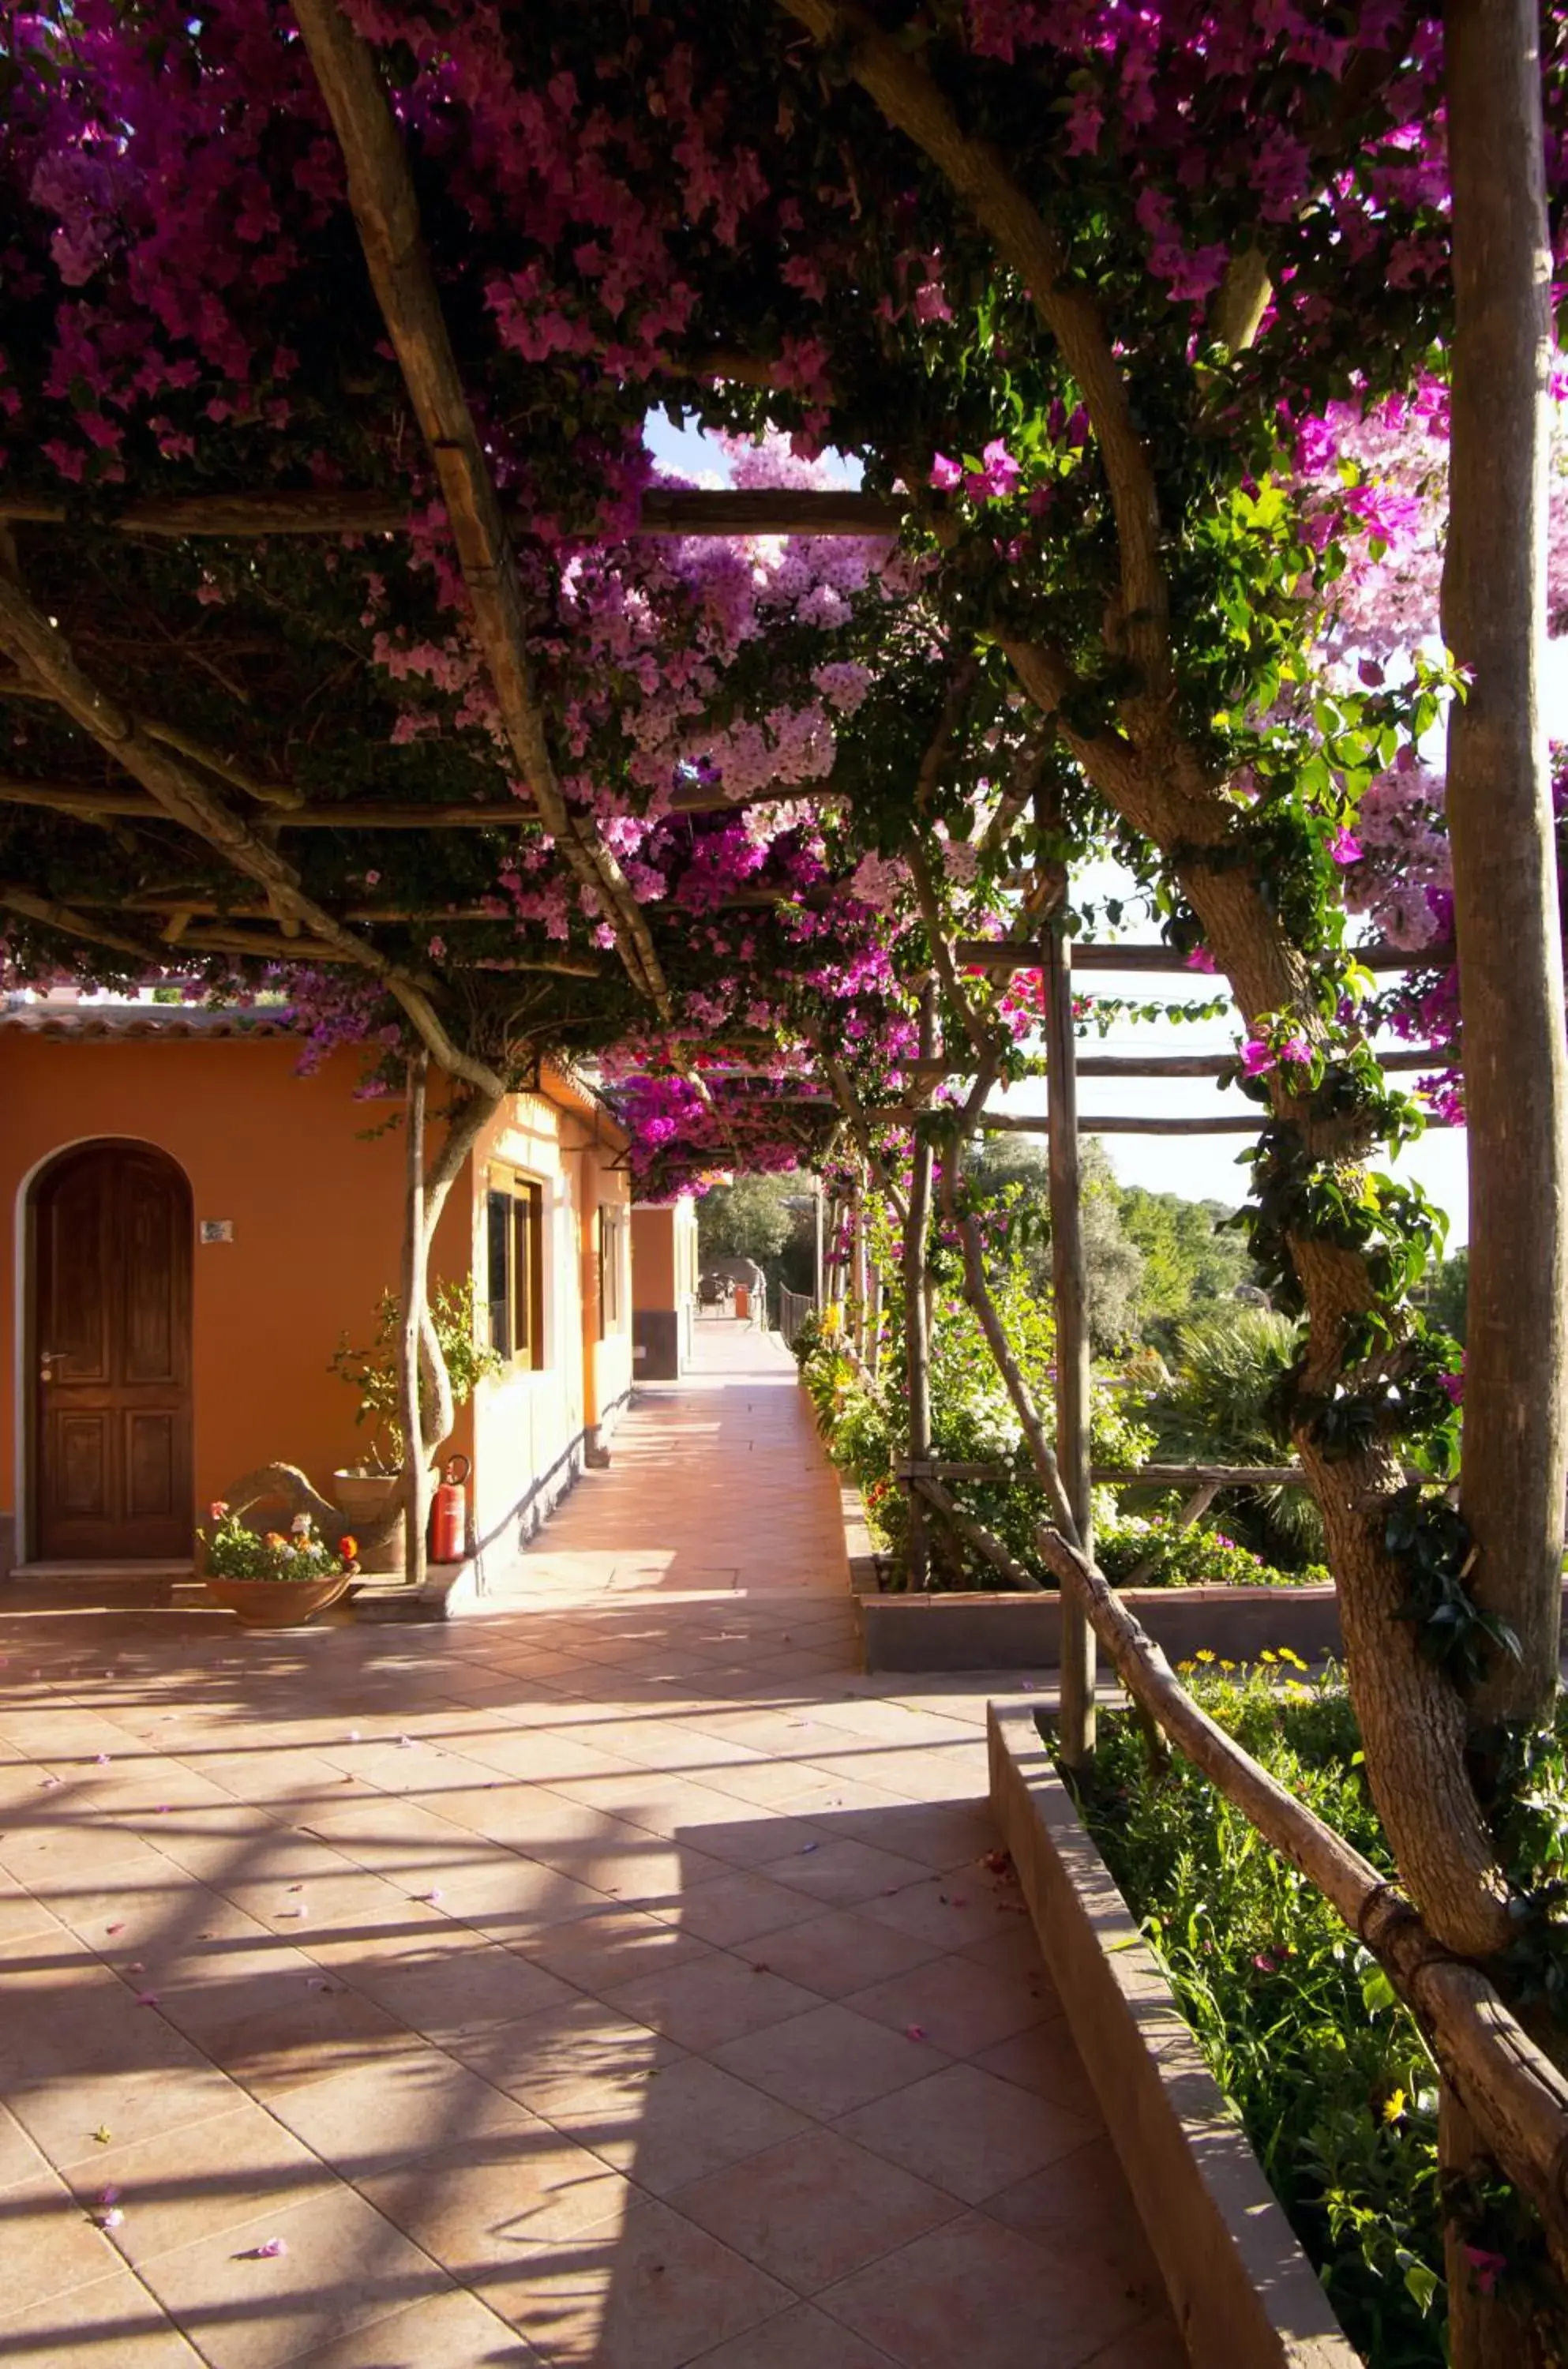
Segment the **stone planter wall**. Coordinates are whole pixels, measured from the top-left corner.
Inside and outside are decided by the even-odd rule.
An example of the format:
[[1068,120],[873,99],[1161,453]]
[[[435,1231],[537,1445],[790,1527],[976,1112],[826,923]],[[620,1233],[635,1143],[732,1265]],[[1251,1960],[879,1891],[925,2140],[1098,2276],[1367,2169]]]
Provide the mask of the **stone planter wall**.
[[1048,1967],[1163,2276],[1190,2360],[1201,2369],[1358,2369],[1358,2363],[1236,2119],[1221,2095],[1170,1991],[1040,1740],[1030,1708],[992,1704],[989,1712],[992,1809],[1014,1861]]
[[[866,1668],[886,1671],[951,1671],[1052,1668],[1059,1665],[1060,1605],[1057,1594],[887,1594],[865,1589],[857,1594],[857,1618]],[[1333,1585],[1240,1587],[1207,1585],[1124,1590],[1122,1597],[1173,1662],[1205,1650],[1235,1661],[1254,1660],[1264,1651],[1287,1647],[1310,1662],[1340,1652],[1337,1593]]]

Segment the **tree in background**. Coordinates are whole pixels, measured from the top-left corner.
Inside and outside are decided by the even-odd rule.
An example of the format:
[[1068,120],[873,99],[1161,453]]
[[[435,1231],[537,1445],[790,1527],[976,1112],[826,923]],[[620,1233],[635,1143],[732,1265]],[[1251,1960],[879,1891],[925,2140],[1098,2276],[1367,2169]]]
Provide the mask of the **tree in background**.
[[1467,1310],[1469,1288],[1469,1250],[1463,1248],[1442,1261],[1422,1290],[1421,1302],[1430,1322],[1464,1344],[1467,1338]]
[[[1116,1183],[1108,1158],[1097,1139],[1085,1138],[1081,1144],[1082,1227],[1087,1274],[1090,1328],[1093,1349],[1103,1355],[1125,1348],[1139,1336],[1143,1301],[1145,1259],[1124,1228]],[[973,1171],[988,1191],[1016,1184],[1024,1188],[1028,1222],[1017,1233],[1029,1276],[1039,1295],[1048,1298],[1052,1292],[1047,1152],[1042,1139],[992,1138]]]
[[[1265,1308],[1232,1301],[1177,1327],[1171,1367],[1135,1412],[1155,1433],[1154,1461],[1265,1466],[1292,1460],[1283,1388],[1300,1350],[1299,1330],[1292,1319]],[[1280,1567],[1291,1568],[1323,1560],[1323,1534],[1317,1505],[1304,1488],[1276,1487],[1225,1494],[1220,1527]]]
[[721,1258],[750,1258],[765,1271],[772,1295],[780,1282],[792,1290],[808,1294],[813,1288],[815,1248],[813,1207],[792,1207],[791,1203],[815,1203],[815,1181],[793,1172],[737,1176],[731,1184],[712,1186],[697,1204],[699,1255],[704,1269]]
[[1143,1267],[1139,1303],[1139,1333],[1168,1353],[1174,1343],[1177,1328],[1212,1305],[1233,1301],[1239,1288],[1257,1281],[1242,1236],[1230,1226],[1232,1212],[1215,1200],[1191,1201],[1175,1194],[1130,1185],[1116,1187],[1120,1223],[1126,1238],[1141,1254]]
[[[1170,1353],[1180,1324],[1233,1299],[1238,1288],[1256,1280],[1242,1236],[1227,1229],[1231,1213],[1222,1205],[1119,1184],[1100,1139],[1086,1136],[1081,1147],[1083,1235],[1088,1273],[1090,1321],[1093,1348],[1102,1356],[1125,1351],[1141,1340]],[[1016,1183],[1024,1187],[1031,1213],[1031,1231],[1025,1251],[1028,1272],[1042,1294],[1051,1290],[1046,1151],[1034,1139],[992,1139],[975,1169],[990,1188]]]

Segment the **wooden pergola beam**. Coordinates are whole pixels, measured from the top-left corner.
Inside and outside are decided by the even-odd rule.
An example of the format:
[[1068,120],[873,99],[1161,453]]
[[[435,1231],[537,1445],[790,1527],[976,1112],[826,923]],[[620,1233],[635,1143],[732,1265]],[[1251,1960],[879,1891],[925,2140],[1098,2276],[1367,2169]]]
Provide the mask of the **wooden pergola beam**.
[[[1133,1115],[1104,1116],[1080,1112],[1078,1116],[1079,1135],[1126,1134],[1170,1137],[1230,1134],[1257,1135],[1273,1123],[1272,1115],[1261,1112],[1255,1116],[1222,1115],[1211,1117],[1150,1116]],[[1006,1115],[985,1116],[979,1124],[987,1132],[1048,1135],[1048,1121],[1043,1117],[1015,1117]],[[1428,1128],[1444,1128],[1452,1123],[1436,1116],[1427,1116]]]
[[[1189,972],[1185,957],[1169,946],[1157,944],[1112,944],[1075,940],[1071,947],[1074,969],[1187,975],[1198,992],[1210,974]],[[958,940],[954,948],[955,959],[964,967],[998,975],[1040,967],[1038,945],[1014,940]],[[1404,972],[1448,967],[1454,960],[1454,947],[1448,942],[1436,943],[1415,953],[1379,942],[1345,949],[1358,965],[1372,972]],[[1216,990],[1225,989],[1223,978],[1215,978]]]
[[155,969],[161,958],[157,945],[131,937],[95,917],[83,915],[73,907],[38,894],[22,883],[0,882],[0,907],[88,944],[102,945],[128,956]]
[[[333,945],[382,982],[398,1001],[442,1069],[499,1096],[502,1086],[488,1067],[454,1045],[431,1000],[438,984],[427,974],[403,967],[334,917],[303,889],[296,871],[262,830],[255,829],[181,758],[148,735],[82,668],[64,635],[29,600],[23,588],[0,570],[0,644],[22,673],[36,676],[79,729],[142,784],[157,808],[261,887],[274,913],[309,928],[314,942]],[[81,930],[63,920],[53,925],[90,939],[102,934],[100,924]]]
[[345,159],[349,200],[377,301],[441,486],[472,610],[475,636],[483,654],[507,740],[545,825],[582,888],[597,900],[613,932],[629,976],[669,1025],[674,1014],[649,928],[618,862],[588,818],[569,806],[557,777],[531,658],[523,604],[507,526],[462,380],[430,260],[423,242],[418,200],[406,155],[374,53],[334,0],[295,0],[295,18]]
[[[252,539],[272,535],[401,534],[414,522],[411,501],[395,491],[310,490],[152,498],[97,514],[44,497],[0,496],[0,523],[82,526],[166,539],[195,537]],[[846,489],[650,488],[643,495],[633,533],[641,536],[896,536],[909,511],[907,501]],[[527,520],[520,513],[503,513],[508,529],[526,529]]]
[[[532,801],[509,799],[506,803],[377,805],[369,801],[274,807],[269,819],[284,830],[354,830],[504,829],[542,819]],[[66,782],[32,782],[8,777],[0,780],[0,805],[23,805],[91,818],[100,816],[142,820],[166,818],[156,802],[134,791],[79,785]],[[738,801],[693,785],[675,795],[670,812],[676,815],[740,812],[747,806],[843,796],[830,781],[811,784],[775,785]]]
[[[1188,1055],[1080,1056],[1075,1066],[1080,1077],[1132,1080],[1156,1080],[1171,1078],[1218,1078],[1236,1066],[1238,1056],[1234,1052]],[[1444,1048],[1426,1047],[1391,1048],[1385,1051],[1373,1047],[1381,1068],[1387,1071],[1413,1071],[1438,1067],[1459,1067],[1453,1055]],[[915,1058],[900,1064],[904,1070],[921,1082],[938,1082],[949,1078],[961,1079],[973,1073],[962,1064],[956,1066],[940,1058],[928,1064]],[[1043,1066],[1036,1074],[1048,1074]]]
[[[1271,1116],[1261,1112],[1255,1116],[1222,1115],[1207,1117],[1100,1115],[1079,1112],[1077,1125],[1079,1135],[1124,1134],[1166,1137],[1261,1134],[1272,1122]],[[977,1123],[983,1133],[1049,1136],[1049,1120],[1045,1116],[986,1114]],[[868,1112],[869,1118],[878,1124],[910,1127],[918,1114],[910,1106],[884,1105]],[[1430,1114],[1425,1121],[1428,1129],[1445,1129],[1456,1122]]]

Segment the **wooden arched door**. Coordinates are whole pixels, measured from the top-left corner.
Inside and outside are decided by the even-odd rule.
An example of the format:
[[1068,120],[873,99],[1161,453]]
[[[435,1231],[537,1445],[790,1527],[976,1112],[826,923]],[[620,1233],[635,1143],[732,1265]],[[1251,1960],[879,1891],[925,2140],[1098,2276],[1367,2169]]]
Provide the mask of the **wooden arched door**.
[[192,1548],[190,1300],[192,1223],[189,1187],[175,1163],[149,1145],[105,1140],[78,1147],[55,1161],[34,1187],[32,1210],[33,1556],[42,1561],[179,1559]]

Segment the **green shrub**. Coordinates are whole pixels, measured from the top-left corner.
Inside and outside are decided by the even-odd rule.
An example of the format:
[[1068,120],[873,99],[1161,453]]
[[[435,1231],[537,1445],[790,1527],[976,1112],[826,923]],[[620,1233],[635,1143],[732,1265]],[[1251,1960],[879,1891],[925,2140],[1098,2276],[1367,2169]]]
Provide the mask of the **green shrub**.
[[[1377,1966],[1304,1875],[1276,1853],[1193,1766],[1178,1758],[1156,1778],[1130,1713],[1106,1716],[1083,1813],[1099,1848],[1157,1954],[1219,2085],[1235,2105],[1263,2166],[1356,2347],[1375,2369],[1441,2369],[1445,2352],[1443,2259],[1436,2147],[1436,2076],[1418,2031]],[[1346,1689],[1337,1671],[1305,1683],[1285,1656],[1245,1677],[1205,1655],[1185,1669],[1203,1706],[1286,1786],[1380,1867],[1392,1871],[1390,1855],[1363,1780],[1358,1737]]]
[[1127,1585],[1136,1571],[1138,1585],[1166,1587],[1203,1584],[1292,1586],[1328,1582],[1332,1575],[1322,1564],[1281,1571],[1216,1526],[1200,1523],[1178,1528],[1174,1505],[1151,1516],[1104,1515],[1096,1507],[1094,1539],[1096,1561],[1115,1585]]
[[[1171,1369],[1156,1369],[1157,1378],[1136,1409],[1153,1435],[1155,1461],[1216,1465],[1276,1465],[1294,1457],[1293,1444],[1278,1415],[1281,1386],[1299,1350],[1299,1329],[1290,1318],[1256,1306],[1232,1302],[1178,1328]],[[1227,1528],[1276,1566],[1320,1561],[1325,1549],[1321,1516],[1311,1494],[1302,1488],[1279,1486],[1226,1493]]]

